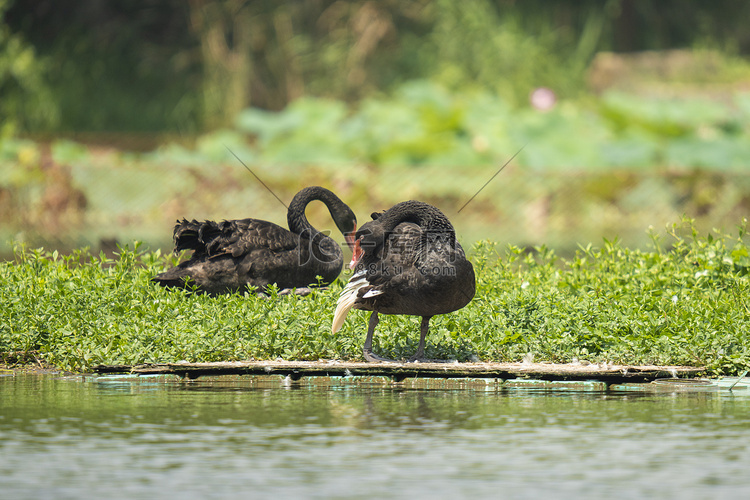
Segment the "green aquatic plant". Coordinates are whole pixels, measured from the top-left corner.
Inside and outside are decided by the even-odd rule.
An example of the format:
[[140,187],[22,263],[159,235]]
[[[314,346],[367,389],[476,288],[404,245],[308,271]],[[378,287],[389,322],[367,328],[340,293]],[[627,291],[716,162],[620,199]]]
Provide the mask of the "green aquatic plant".
[[[606,241],[599,247],[581,246],[572,258],[560,258],[552,248],[541,246],[530,249],[479,241],[470,252],[477,275],[477,292],[473,302],[458,312],[434,318],[426,353],[427,357],[458,360],[515,361],[532,358],[536,361],[704,366],[715,375],[737,374],[750,368],[750,259],[744,220],[736,237],[718,233],[700,235],[688,219],[669,228],[669,241],[660,241],[654,233],[652,247],[647,250],[625,248],[618,240]],[[278,294],[274,288],[267,297],[249,293],[211,297],[186,291],[165,290],[149,280],[177,258],[148,251],[136,242],[132,249],[122,246],[113,258],[80,250],[67,255],[17,246],[13,260],[0,263],[0,360],[8,364],[36,359],[66,370],[85,371],[98,364],[133,364],[155,362],[190,362],[280,358],[298,360],[334,359],[359,360],[366,315],[357,312],[337,335],[330,332],[332,315],[344,278],[305,297]],[[375,348],[388,357],[403,357],[415,350],[414,318],[406,316],[383,316]]]

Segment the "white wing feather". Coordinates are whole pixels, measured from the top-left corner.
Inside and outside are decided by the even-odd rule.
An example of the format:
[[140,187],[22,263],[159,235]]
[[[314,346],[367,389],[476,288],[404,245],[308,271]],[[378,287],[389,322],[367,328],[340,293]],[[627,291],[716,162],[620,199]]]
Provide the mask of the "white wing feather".
[[380,295],[384,293],[383,291],[378,289],[373,288],[369,290],[361,297],[364,298],[371,298]]
[[332,332],[335,333],[342,327],[348,313],[354,305],[357,299],[358,291],[364,286],[368,285],[365,271],[361,270],[353,275],[342,292],[337,302],[337,306],[334,315],[332,326]]

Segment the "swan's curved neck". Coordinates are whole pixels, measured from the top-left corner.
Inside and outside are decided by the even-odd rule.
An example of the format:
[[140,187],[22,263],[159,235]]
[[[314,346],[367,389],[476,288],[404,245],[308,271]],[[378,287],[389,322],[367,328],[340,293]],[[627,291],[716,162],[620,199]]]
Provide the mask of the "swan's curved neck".
[[316,200],[322,201],[328,208],[330,213],[333,205],[339,200],[331,192],[322,188],[311,187],[313,188],[306,188],[296,194],[288,208],[287,219],[289,230],[294,233],[300,234],[304,231],[308,231],[311,236],[320,232],[309,223],[304,210],[311,201]]
[[425,231],[445,232],[454,234],[454,230],[451,223],[441,211],[434,207],[428,204],[413,200],[400,203],[388,210],[377,219],[382,225],[385,232],[390,232],[399,224],[406,222],[414,223]]

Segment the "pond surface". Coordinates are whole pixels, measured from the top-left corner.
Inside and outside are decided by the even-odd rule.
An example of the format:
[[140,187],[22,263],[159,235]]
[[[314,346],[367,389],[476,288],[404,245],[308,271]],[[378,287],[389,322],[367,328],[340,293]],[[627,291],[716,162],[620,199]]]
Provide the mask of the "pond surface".
[[305,383],[289,385],[274,377],[181,380],[167,377],[110,377],[10,374],[0,377],[0,490],[2,498],[108,498],[426,498],[681,498],[750,498],[750,391],[629,390],[586,388],[512,387],[497,385],[436,390],[383,383]]

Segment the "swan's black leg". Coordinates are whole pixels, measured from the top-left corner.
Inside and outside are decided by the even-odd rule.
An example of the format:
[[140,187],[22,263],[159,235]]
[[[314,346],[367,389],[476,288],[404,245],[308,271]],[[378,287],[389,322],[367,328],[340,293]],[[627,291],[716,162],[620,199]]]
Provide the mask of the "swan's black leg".
[[420,339],[417,351],[410,359],[410,361],[418,361],[423,359],[424,355],[426,339],[429,329],[429,322],[432,316],[424,316],[422,318],[420,330]]
[[377,311],[373,311],[370,316],[368,324],[368,330],[365,342],[363,347],[363,351],[366,352],[371,353],[372,347],[372,341],[375,327],[376,327],[379,321],[378,315]]
[[374,311],[371,314],[368,324],[368,330],[365,342],[363,346],[363,354],[366,361],[371,362],[395,362],[393,360],[376,355],[372,351],[372,341],[375,328],[379,322],[378,312]]

